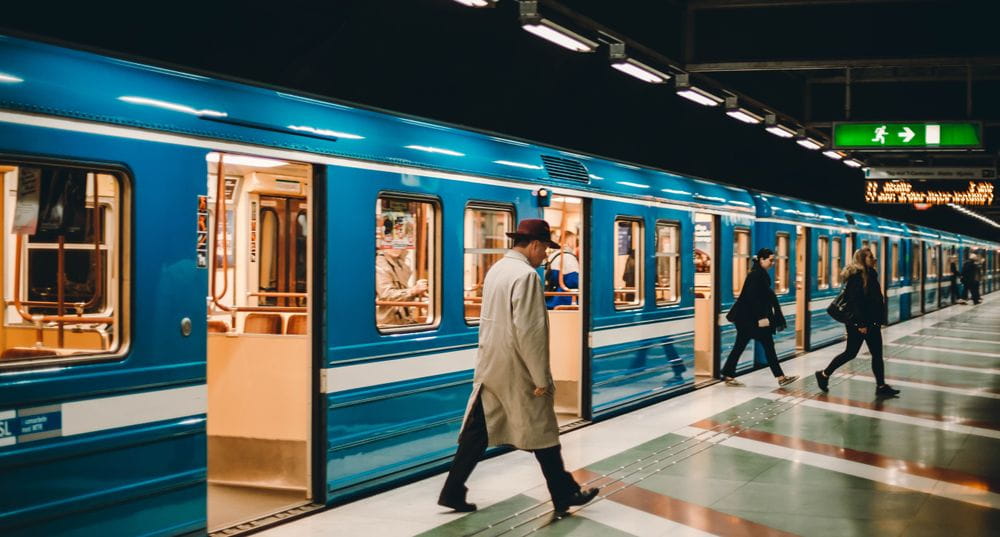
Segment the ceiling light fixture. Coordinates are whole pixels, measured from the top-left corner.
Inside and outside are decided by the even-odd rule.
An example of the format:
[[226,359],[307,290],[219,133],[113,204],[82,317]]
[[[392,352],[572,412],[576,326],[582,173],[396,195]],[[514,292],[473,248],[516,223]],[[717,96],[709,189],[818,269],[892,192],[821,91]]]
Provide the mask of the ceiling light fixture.
[[627,56],[624,43],[610,43],[609,48],[609,59],[613,68],[648,83],[660,84],[664,83],[671,78],[668,74],[662,72],[646,64]]
[[570,50],[578,52],[593,52],[598,47],[598,43],[549,20],[544,18],[539,14],[536,0],[529,1],[521,0],[520,5],[520,22],[523,29],[533,34]]
[[463,5],[470,7],[478,8],[483,7],[492,7],[496,4],[496,0],[454,0]]
[[763,117],[739,106],[737,97],[727,97],[725,101],[726,103],[726,114],[731,117],[747,124],[758,124],[763,121]]
[[840,160],[847,156],[845,153],[828,148],[825,148],[822,153],[825,156],[834,160]]
[[816,140],[806,135],[805,130],[803,129],[799,129],[796,136],[796,143],[803,147],[812,150],[817,150],[823,147],[823,144]]
[[795,130],[778,123],[777,119],[775,114],[767,114],[765,117],[765,130],[774,135],[784,138],[791,138],[795,136]]
[[690,75],[686,73],[676,75],[676,92],[678,95],[705,106],[716,106],[722,103],[724,99],[712,93],[690,84]]
[[855,159],[851,158],[852,159],[847,159],[843,160],[843,163],[848,166],[852,168],[861,168],[863,165],[863,163]]

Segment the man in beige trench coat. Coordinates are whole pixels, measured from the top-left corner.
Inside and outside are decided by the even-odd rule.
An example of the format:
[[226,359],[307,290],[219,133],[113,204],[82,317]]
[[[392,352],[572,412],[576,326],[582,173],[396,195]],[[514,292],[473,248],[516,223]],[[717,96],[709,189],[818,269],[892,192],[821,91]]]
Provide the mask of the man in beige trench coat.
[[533,452],[542,469],[556,512],[563,513],[571,506],[584,504],[596,496],[598,488],[583,490],[564,468],[554,407],[554,385],[550,371],[548,321],[542,283],[535,269],[546,259],[546,248],[560,248],[552,241],[548,223],[538,218],[521,221],[516,232],[508,234],[515,243],[503,258],[491,267],[485,278],[480,322],[479,347],[471,393],[458,443],[459,447],[438,503],[461,512],[475,511],[477,506],[466,501],[466,481],[488,446],[508,445]]

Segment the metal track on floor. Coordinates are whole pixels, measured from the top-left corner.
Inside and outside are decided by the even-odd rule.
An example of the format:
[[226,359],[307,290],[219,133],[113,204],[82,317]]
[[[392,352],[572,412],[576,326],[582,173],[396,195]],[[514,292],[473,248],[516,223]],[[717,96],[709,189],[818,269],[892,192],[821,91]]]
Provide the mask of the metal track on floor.
[[325,505],[313,503],[309,503],[266,515],[240,523],[230,527],[209,532],[209,537],[230,537],[250,534],[266,529],[303,517],[321,509],[325,509]]

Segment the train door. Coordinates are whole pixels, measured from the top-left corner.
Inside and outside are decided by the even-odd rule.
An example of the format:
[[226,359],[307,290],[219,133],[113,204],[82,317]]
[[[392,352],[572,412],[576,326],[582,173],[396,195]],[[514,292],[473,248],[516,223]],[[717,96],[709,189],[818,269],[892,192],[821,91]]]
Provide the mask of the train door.
[[808,323],[809,314],[807,274],[808,258],[807,253],[809,241],[808,236],[808,229],[804,226],[797,226],[796,231],[795,258],[796,324],[795,328],[796,338],[796,350],[802,352],[807,349]]
[[912,240],[912,281],[914,293],[919,296],[918,304],[911,304],[911,311],[916,310],[921,314],[926,313],[924,285],[925,276],[924,261],[923,241],[917,240]]
[[583,391],[584,359],[585,355],[584,336],[586,329],[583,306],[583,294],[586,262],[583,248],[587,224],[587,212],[583,199],[569,196],[554,196],[549,207],[544,209],[544,216],[553,232],[554,239],[563,248],[550,250],[545,266],[546,304],[548,308],[550,337],[550,363],[555,386],[555,406],[559,425],[563,426],[586,418]]
[[241,155],[210,153],[207,157],[207,195],[200,198],[199,209],[206,247],[201,261],[209,271],[207,360],[208,408],[208,531],[215,532],[276,517],[291,509],[297,509],[311,502],[312,391],[314,375],[309,322],[311,238],[309,216],[313,174],[310,165]]
[[715,376],[717,362],[716,357],[716,349],[718,336],[717,327],[717,253],[716,242],[718,223],[718,218],[710,214],[696,213],[694,229],[695,303],[695,367],[696,385],[712,380]]

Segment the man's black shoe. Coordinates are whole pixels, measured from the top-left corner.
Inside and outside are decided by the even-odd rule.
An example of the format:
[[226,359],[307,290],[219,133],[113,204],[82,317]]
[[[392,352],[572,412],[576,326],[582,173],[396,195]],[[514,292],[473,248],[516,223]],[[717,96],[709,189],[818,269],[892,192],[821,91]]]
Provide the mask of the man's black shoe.
[[470,503],[463,499],[449,498],[441,496],[438,501],[438,505],[452,509],[457,512],[473,512],[477,510],[477,505]]
[[572,506],[578,506],[583,505],[589,502],[598,494],[599,490],[598,488],[581,489],[568,497],[559,501],[553,501],[554,508],[556,513],[564,513]]
[[883,396],[892,397],[898,395],[900,392],[900,390],[893,389],[892,387],[887,384],[877,387],[876,392],[876,396]]
[[824,392],[828,392],[828,388],[829,378],[824,375],[822,371],[816,371],[815,374],[819,388]]

